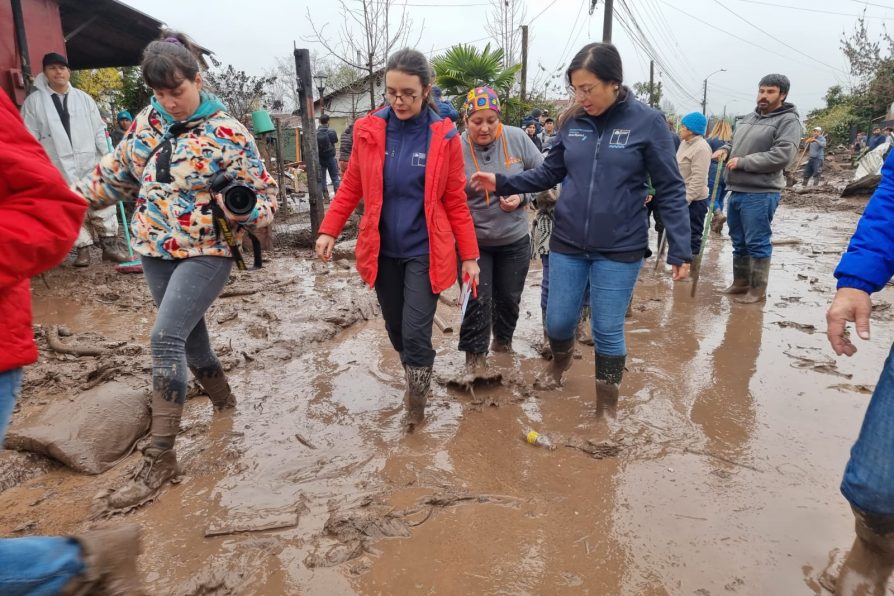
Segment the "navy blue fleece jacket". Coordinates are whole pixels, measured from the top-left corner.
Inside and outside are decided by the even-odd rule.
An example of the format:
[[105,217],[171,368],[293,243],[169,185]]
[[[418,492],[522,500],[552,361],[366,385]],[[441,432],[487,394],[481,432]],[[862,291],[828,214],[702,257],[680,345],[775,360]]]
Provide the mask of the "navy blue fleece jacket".
[[625,95],[605,113],[597,117],[582,115],[564,123],[543,164],[535,169],[508,177],[500,174],[496,176],[498,195],[535,192],[548,189],[562,182],[562,193],[555,210],[555,222],[550,247],[552,251],[568,254],[593,252],[624,257],[641,251],[644,255],[648,245],[648,228],[644,202],[644,189],[648,175],[655,189],[655,204],[665,226],[669,241],[668,263],[676,265],[691,261],[689,215],[684,182],[678,168],[672,135],[659,112],[640,102],[625,88]]

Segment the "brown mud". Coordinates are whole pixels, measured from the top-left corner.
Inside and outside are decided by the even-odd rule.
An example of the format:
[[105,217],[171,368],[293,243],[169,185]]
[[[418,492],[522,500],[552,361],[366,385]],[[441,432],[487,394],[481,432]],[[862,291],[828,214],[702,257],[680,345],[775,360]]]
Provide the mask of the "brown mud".
[[[166,488],[156,501],[126,516],[144,528],[143,577],[152,594],[700,594],[822,594],[819,579],[833,551],[851,546],[853,517],[837,485],[894,333],[890,328],[892,291],[878,295],[872,338],[854,359],[836,358],[826,344],[824,313],[834,290],[833,270],[866,199],[841,199],[819,190],[784,197],[774,225],[777,238],[801,241],[776,245],[767,304],[739,306],[718,294],[732,276],[729,238],[710,237],[696,299],[689,298],[690,286],[644,266],[627,327],[630,358],[616,413],[599,419],[595,414],[592,348],[582,346],[563,390],[536,392],[530,389],[540,366],[539,264],[533,263],[512,352],[488,358],[500,381],[468,388],[451,382],[464,368],[456,334],[435,330],[436,376],[425,425],[410,436],[402,432],[403,371],[388,342],[373,295],[344,264],[325,266],[310,260],[310,253],[279,250],[263,271],[237,275],[208,314],[209,329],[239,401],[234,413],[214,416],[206,397],[189,400],[177,445],[185,480]],[[50,405],[111,381],[145,391],[151,370],[147,341],[154,314],[141,276],[119,276],[105,265],[79,271],[65,265],[34,282],[35,322],[42,352],[40,364],[28,368],[14,427],[36,418]],[[0,453],[0,523],[4,535],[74,533],[88,526],[92,496],[120,482],[139,455],[98,476],[82,475],[36,456]],[[60,342],[101,348],[100,356],[77,356],[48,349],[48,331],[61,324]],[[522,442],[523,429],[541,431],[560,447],[548,451]],[[442,320],[457,330],[458,308],[439,305]]]

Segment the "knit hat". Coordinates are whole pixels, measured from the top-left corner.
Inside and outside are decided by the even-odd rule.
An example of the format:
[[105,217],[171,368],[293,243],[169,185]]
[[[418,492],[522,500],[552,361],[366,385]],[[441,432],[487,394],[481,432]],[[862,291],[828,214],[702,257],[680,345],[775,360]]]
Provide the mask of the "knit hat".
[[66,58],[60,54],[53,52],[45,54],[42,60],[42,66],[44,69],[51,65],[62,65],[69,68],[69,65]]
[[125,110],[118,112],[116,119],[118,121],[124,119],[132,121],[134,119],[133,118],[130,112],[126,110]]
[[468,92],[463,108],[466,117],[471,116],[474,112],[489,109],[494,111],[499,115],[501,111],[500,101],[495,91],[489,87],[476,87]]
[[694,134],[703,136],[706,132],[707,126],[707,120],[706,116],[699,112],[693,112],[684,116],[681,121],[682,125],[683,125]]

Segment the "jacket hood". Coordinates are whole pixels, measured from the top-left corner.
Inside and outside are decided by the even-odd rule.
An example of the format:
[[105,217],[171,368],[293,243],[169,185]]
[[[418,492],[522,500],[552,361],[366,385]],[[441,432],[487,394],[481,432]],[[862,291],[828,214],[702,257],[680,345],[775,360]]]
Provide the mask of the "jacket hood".
[[[35,78],[33,82],[35,88],[40,89],[40,90],[50,94],[55,93],[50,86],[47,78],[45,74],[41,71]],[[73,85],[69,84],[69,90],[73,89]]]
[[776,116],[788,113],[792,113],[800,118],[799,114],[795,105],[787,102],[783,102],[781,106],[772,112],[765,114],[760,113],[759,107],[755,107],[755,112],[759,118],[767,118]]

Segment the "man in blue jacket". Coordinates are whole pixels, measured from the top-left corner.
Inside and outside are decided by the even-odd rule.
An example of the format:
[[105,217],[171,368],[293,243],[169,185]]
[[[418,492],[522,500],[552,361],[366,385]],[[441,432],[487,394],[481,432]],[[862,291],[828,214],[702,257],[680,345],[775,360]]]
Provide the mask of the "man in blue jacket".
[[869,138],[867,143],[867,147],[870,151],[876,148],[882,144],[886,141],[886,136],[882,134],[882,131],[880,127],[876,127],[872,129],[872,134]]
[[442,90],[437,86],[432,86],[432,94],[440,116],[445,119],[449,119],[456,123],[459,121],[459,114],[453,105],[449,102],[443,99]]
[[[852,449],[840,490],[852,506],[856,522],[856,539],[837,581],[837,595],[885,594],[888,579],[894,570],[894,346],[892,348],[868,407],[858,439]],[[836,354],[851,356],[858,351],[847,335],[846,322],[854,322],[857,334],[863,341],[870,338],[871,293],[881,290],[894,275],[894,156],[889,156],[882,169],[882,180],[866,207],[848,247],[834,274],[838,281],[838,291],[827,313],[827,336]]]
[[795,157],[801,137],[802,128],[795,106],[785,101],[789,92],[790,82],[784,75],[770,74],[760,80],[756,109],[737,124],[732,142],[715,152],[712,158],[727,157],[726,189],[732,191],[728,205],[727,223],[733,246],[733,283],[722,292],[735,295],[734,301],[741,303],[756,303],[765,300],[772,252],[771,235],[771,224],[785,184],[783,170]]

